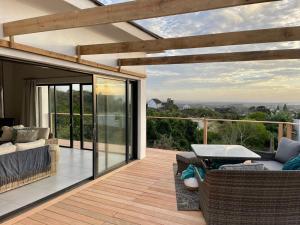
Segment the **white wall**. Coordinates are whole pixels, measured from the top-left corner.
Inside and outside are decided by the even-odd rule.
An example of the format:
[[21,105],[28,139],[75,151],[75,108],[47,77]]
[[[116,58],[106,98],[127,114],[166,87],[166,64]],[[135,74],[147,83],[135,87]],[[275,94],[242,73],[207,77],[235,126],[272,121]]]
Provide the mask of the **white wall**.
[[146,155],[146,128],[146,91],[145,93],[146,87],[146,80],[140,80],[138,84],[138,98],[139,112],[138,110],[139,121],[138,136],[139,134],[138,147],[139,151],[138,152],[138,158],[141,159],[145,157]]

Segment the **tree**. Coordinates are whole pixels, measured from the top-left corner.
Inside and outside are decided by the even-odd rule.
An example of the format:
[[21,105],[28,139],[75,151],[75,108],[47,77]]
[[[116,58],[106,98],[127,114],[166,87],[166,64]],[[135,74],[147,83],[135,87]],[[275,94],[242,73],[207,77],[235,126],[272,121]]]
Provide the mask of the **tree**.
[[286,104],[284,104],[283,109],[284,112],[288,112],[288,108]]

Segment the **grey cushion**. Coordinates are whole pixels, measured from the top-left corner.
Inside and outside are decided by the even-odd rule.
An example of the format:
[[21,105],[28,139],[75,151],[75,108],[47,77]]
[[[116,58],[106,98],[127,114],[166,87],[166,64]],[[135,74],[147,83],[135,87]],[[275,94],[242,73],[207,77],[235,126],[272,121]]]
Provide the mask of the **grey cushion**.
[[262,163],[264,165],[265,169],[274,171],[278,171],[282,170],[283,166],[283,164],[277,161],[273,161],[271,160],[269,161],[259,161],[259,163]]
[[20,129],[16,130],[16,136],[15,143],[24,143],[33,142],[37,140],[38,136],[38,130],[34,129]]
[[287,138],[282,138],[280,143],[279,144],[275,158],[276,160],[282,163],[284,163],[300,154],[300,142],[294,141]]
[[226,164],[219,167],[219,170],[234,170],[251,171],[260,171],[264,170],[264,165],[261,163],[257,162],[257,163],[246,164],[242,163],[236,164]]
[[195,163],[199,161],[196,156],[194,152],[181,152],[177,154],[176,155],[176,159],[177,161],[181,161],[187,163]]

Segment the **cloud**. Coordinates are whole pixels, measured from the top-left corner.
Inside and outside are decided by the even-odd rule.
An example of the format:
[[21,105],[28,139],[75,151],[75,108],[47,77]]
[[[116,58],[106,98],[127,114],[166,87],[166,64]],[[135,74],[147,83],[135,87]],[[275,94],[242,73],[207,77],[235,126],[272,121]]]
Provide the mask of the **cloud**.
[[[292,102],[297,101],[300,103],[298,96],[300,96],[300,60],[288,60],[286,61],[268,61],[223,63],[149,66],[147,69],[149,77],[148,80],[148,98],[155,97],[164,99],[171,97],[183,101],[203,101],[204,99],[208,101],[227,101],[231,100],[242,101],[275,101],[279,102],[284,101]],[[136,21],[141,25],[163,37],[176,37],[227,32],[291,26],[300,26],[300,0],[285,0],[281,1],[242,6],[174,16]],[[149,56],[200,54],[205,54],[223,52],[253,51],[264,50],[300,48],[300,41],[290,42],[247,45],[216,47],[193,49],[172,50],[159,54],[153,54]],[[104,3],[112,3],[125,2],[120,0],[103,0]]]

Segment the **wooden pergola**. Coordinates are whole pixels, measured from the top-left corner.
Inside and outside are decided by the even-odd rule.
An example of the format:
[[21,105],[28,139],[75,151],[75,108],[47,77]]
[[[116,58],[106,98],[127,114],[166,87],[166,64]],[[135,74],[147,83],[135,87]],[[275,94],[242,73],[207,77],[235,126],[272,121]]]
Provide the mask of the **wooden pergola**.
[[86,55],[141,52],[151,53],[174,49],[182,49],[238,45],[265,43],[295,41],[300,41],[300,27],[288,27],[234,32],[163,39],[141,41],[87,45],[75,46],[77,54],[77,56],[69,56],[28,46],[14,42],[14,36],[33,33],[106,24],[174,15],[231,7],[268,2],[281,1],[279,0],[173,0],[136,0],[136,1],[67,12],[15,21],[4,23],[3,27],[4,31],[4,35],[9,37],[10,41],[0,40],[0,46],[11,48],[73,62],[113,71],[119,72],[139,77],[146,77],[146,75],[134,73],[120,68],[123,66],[146,65],[171,64],[196,63],[227,62],[263,60],[273,60],[296,59],[300,59],[300,49],[292,49],[246,52],[241,52],[179,56],[159,57],[127,58],[118,60],[118,67],[107,66],[97,63],[82,59],[81,56]]

